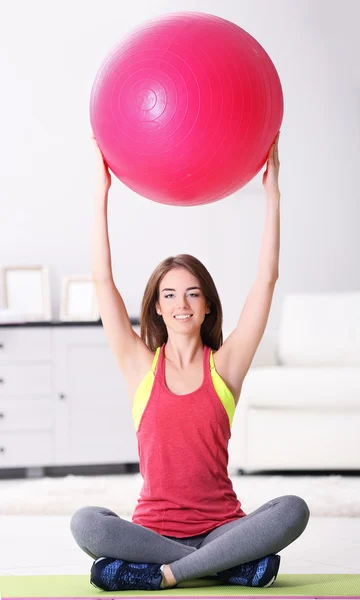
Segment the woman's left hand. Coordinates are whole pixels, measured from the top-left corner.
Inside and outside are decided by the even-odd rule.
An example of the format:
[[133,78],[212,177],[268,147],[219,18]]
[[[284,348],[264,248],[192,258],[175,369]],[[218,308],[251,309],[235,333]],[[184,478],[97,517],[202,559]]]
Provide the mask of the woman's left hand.
[[277,135],[274,143],[271,147],[269,153],[265,172],[264,173],[262,181],[264,187],[267,195],[280,194],[279,186],[278,182],[280,162],[279,161],[278,146],[280,131]]

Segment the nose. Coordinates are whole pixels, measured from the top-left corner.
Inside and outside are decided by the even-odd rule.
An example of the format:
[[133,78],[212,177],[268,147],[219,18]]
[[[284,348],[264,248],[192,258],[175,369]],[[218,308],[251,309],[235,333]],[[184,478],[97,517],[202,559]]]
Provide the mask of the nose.
[[181,309],[189,308],[189,303],[186,296],[185,296],[181,299],[179,299],[178,308],[178,310],[183,310]]

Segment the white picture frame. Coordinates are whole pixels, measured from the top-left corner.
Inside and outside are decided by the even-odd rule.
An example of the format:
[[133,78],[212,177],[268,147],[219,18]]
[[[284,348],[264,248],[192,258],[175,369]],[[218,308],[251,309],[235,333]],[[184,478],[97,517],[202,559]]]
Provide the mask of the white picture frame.
[[77,275],[70,275],[62,277],[62,291],[60,309],[60,321],[98,321],[100,318],[95,288],[91,276]]
[[0,269],[0,273],[2,284],[4,312],[6,316],[6,320],[11,320],[15,322],[34,322],[51,321],[52,313],[50,295],[49,269],[44,266],[16,265],[18,266],[5,266]]

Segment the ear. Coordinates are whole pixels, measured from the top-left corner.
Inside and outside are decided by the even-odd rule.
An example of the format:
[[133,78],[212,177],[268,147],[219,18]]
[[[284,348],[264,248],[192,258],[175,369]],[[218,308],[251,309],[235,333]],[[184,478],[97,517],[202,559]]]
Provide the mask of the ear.
[[207,305],[205,313],[208,314],[212,313],[211,312],[211,309],[209,305],[208,307]]
[[161,312],[159,303],[157,301],[156,306],[155,304],[157,314],[161,316]]

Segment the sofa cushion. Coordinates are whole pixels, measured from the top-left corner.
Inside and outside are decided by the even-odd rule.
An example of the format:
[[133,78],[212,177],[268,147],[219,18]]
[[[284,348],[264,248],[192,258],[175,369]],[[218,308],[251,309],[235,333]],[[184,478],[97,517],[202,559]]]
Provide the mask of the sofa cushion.
[[327,410],[332,409],[343,410],[357,408],[360,412],[360,368],[347,367],[331,368],[327,367],[311,368],[297,368],[277,366],[275,367],[265,367],[250,369],[244,381],[240,402],[248,406],[270,409],[275,407],[315,409],[322,408]]
[[289,366],[360,366],[360,292],[348,292],[344,293],[314,294],[290,294],[285,296],[283,306],[279,333],[278,364]]

